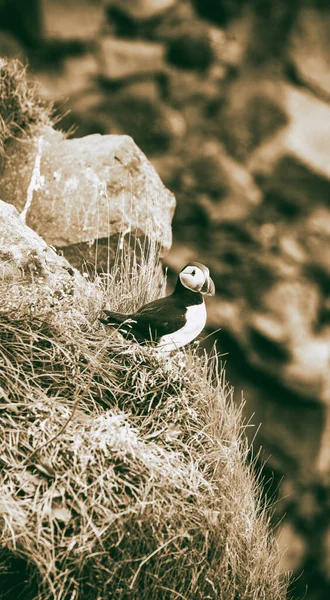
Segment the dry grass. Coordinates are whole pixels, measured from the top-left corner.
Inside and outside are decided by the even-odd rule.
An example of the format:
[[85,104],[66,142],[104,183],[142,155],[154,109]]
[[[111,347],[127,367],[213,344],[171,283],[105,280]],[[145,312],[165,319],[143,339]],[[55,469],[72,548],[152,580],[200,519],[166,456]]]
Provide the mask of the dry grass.
[[105,301],[115,310],[134,310],[136,306],[158,295],[165,284],[159,274],[156,247],[139,266],[135,260],[119,254],[114,269],[105,284],[100,280],[90,284],[90,294],[80,300],[63,302],[40,315],[27,316],[0,315],[0,457],[1,471],[0,528],[3,580],[18,559],[28,566],[29,582],[20,581],[10,597],[17,598],[19,589],[24,599],[53,600],[207,600],[284,600],[286,585],[278,576],[278,553],[268,529],[268,518],[260,503],[260,493],[248,460],[248,450],[240,410],[232,403],[232,393],[219,370],[217,357],[199,356],[196,349],[179,352],[167,360],[157,357],[152,349],[125,342],[116,331],[105,330],[95,319],[98,308]]
[[19,138],[25,135],[33,135],[33,131],[42,125],[51,125],[51,107],[46,105],[40,99],[34,85],[27,81],[26,74],[26,68],[17,60],[7,60],[0,57],[0,157],[4,156],[6,144],[11,140]]

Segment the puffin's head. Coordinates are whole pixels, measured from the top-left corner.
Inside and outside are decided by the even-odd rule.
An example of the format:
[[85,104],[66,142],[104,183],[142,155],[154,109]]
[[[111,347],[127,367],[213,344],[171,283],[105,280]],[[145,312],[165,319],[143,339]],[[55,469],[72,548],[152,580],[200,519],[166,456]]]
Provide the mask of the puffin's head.
[[183,286],[188,289],[192,291],[213,296],[215,293],[215,286],[213,281],[210,276],[210,273],[208,268],[202,264],[197,262],[191,262],[185,266],[179,274],[179,278]]

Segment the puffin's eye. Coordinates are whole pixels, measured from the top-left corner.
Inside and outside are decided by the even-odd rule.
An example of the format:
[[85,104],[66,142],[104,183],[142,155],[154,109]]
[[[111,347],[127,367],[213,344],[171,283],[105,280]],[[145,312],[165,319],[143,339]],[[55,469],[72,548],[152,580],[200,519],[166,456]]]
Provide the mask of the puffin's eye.
[[194,269],[191,274],[193,276],[195,276],[196,272]]

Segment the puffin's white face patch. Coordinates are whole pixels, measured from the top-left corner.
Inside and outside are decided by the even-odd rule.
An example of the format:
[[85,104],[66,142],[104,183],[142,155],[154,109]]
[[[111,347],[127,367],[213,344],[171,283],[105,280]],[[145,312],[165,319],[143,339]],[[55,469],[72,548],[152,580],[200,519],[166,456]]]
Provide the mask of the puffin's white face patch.
[[182,328],[175,332],[162,336],[157,344],[157,348],[161,349],[167,352],[175,350],[186,345],[195,339],[201,332],[205,326],[206,322],[206,308],[204,302],[198,305],[188,306],[186,314],[186,323]]
[[199,267],[195,266],[187,266],[179,275],[182,284],[187,288],[193,291],[200,291],[204,285],[205,279],[205,274]]

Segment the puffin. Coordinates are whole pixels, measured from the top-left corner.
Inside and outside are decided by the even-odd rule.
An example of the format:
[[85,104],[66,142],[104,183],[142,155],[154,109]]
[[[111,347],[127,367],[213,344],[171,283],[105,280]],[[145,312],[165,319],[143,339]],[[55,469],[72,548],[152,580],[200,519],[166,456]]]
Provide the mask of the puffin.
[[127,335],[140,344],[151,343],[159,349],[169,353],[191,343],[201,332],[205,326],[207,314],[203,295],[215,295],[215,287],[208,268],[199,262],[189,262],[179,273],[176,285],[172,294],[143,305],[133,314],[124,314],[103,309],[104,316],[100,316],[99,320],[106,325],[116,326],[120,324],[119,331]]

